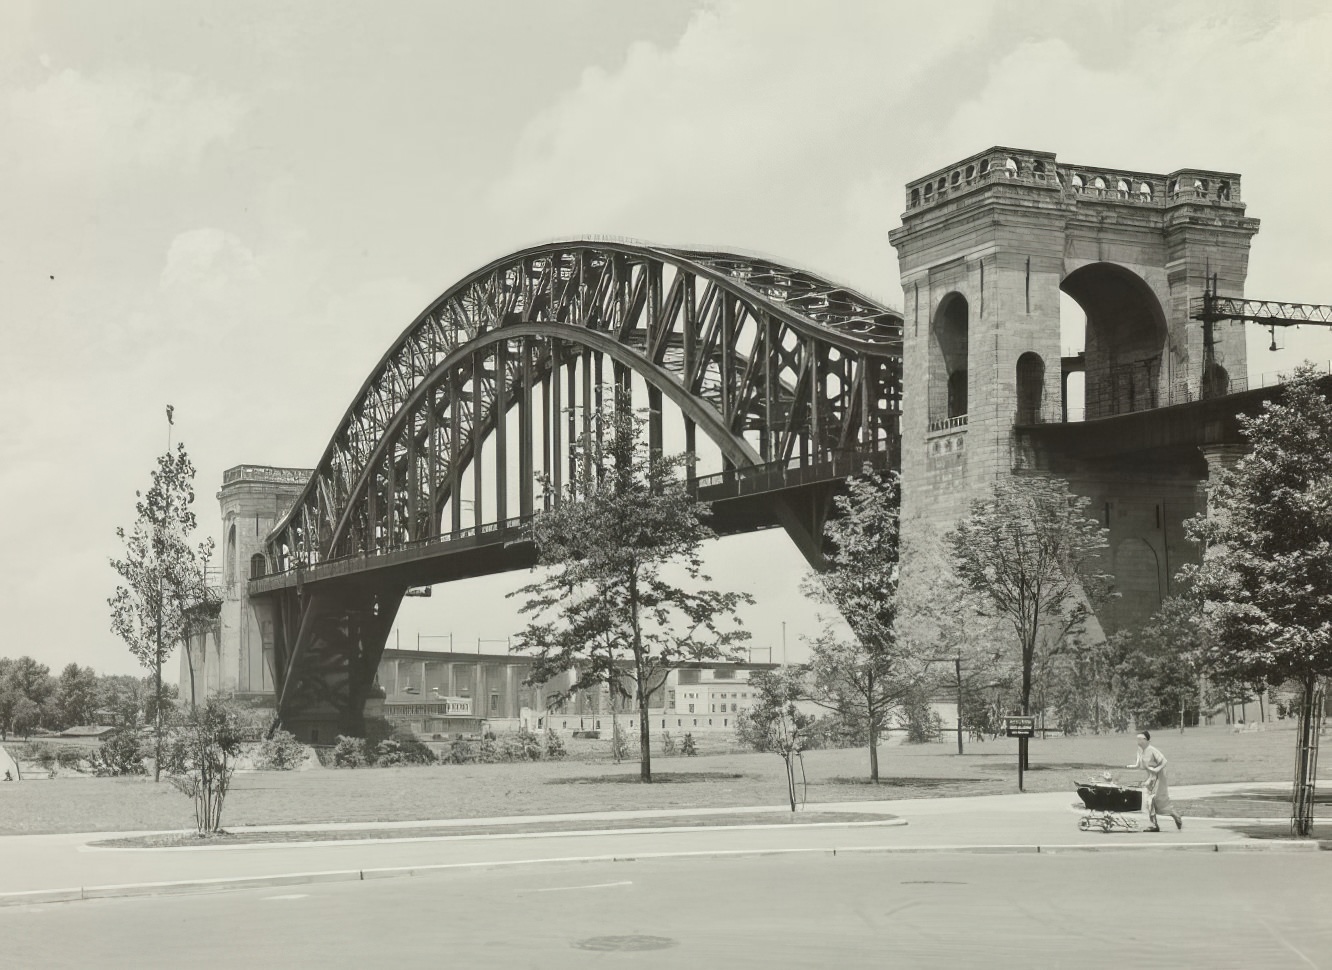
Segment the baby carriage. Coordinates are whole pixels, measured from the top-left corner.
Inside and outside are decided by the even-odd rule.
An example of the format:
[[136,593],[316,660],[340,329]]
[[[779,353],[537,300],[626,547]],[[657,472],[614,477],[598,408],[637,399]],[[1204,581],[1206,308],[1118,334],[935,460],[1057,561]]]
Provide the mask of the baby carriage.
[[1077,793],[1088,811],[1079,819],[1078,828],[1083,831],[1099,829],[1104,832],[1120,829],[1128,831],[1137,831],[1139,826],[1136,818],[1128,817],[1123,813],[1136,813],[1142,810],[1143,791],[1137,788],[1128,788],[1109,782],[1077,782]]

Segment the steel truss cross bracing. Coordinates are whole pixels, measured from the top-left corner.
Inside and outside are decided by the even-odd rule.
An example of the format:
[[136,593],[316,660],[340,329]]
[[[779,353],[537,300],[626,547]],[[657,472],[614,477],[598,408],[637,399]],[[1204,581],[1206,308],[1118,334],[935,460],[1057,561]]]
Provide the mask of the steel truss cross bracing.
[[[900,412],[902,317],[854,291],[765,259],[722,253],[581,241],[537,247],[500,259],[454,285],[423,312],[384,355],[345,413],[306,488],[268,538],[270,557],[278,572],[250,590],[286,599],[276,610],[279,694],[288,698],[298,681],[346,682],[333,691],[355,708],[345,684],[364,679],[366,660],[377,658],[403,589],[398,581],[375,582],[375,563],[399,563],[423,546],[530,517],[544,500],[534,484],[540,471],[557,486],[571,474],[570,453],[613,382],[620,395],[632,395],[636,383],[645,397],[629,405],[647,411],[650,445],[661,448],[671,420],[680,420],[685,450],[695,450],[699,429],[720,455],[724,472],[757,480],[777,468],[783,475],[858,454],[897,454]],[[321,579],[354,560],[360,580],[336,594],[314,592]],[[300,671],[318,649],[336,660],[337,672]]]

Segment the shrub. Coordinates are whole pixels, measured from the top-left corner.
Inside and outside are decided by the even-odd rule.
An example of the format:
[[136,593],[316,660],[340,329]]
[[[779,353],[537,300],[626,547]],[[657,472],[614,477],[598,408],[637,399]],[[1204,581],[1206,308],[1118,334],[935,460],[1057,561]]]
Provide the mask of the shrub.
[[566,755],[566,750],[563,742],[560,736],[551,728],[547,728],[545,735],[545,757],[549,760],[556,760],[563,759]]
[[510,746],[514,754],[513,760],[540,761],[543,751],[541,741],[536,734],[525,727],[521,727],[517,733],[510,738]]
[[491,764],[499,761],[501,756],[495,740],[494,734],[488,731],[478,746],[477,755],[477,760],[481,763]]
[[132,727],[122,727],[112,732],[88,758],[90,768],[98,777],[136,775],[142,775],[147,773],[140,750],[140,738],[137,730]]
[[381,741],[375,748],[375,764],[382,767],[388,767],[400,765],[406,763],[401,745],[392,738]]
[[176,788],[194,800],[197,830],[200,835],[221,831],[222,808],[242,745],[244,733],[239,707],[230,701],[211,697],[204,705],[191,707],[177,725],[173,727],[163,754],[163,767],[169,774],[169,779]]
[[923,707],[908,710],[907,737],[908,743],[925,743],[939,740],[942,734],[942,718],[938,713]]
[[681,747],[681,751],[683,755],[692,757],[697,754],[696,744],[690,732],[685,732]]
[[365,741],[360,738],[338,735],[333,751],[333,763],[336,768],[352,768],[363,767],[368,764]]
[[261,742],[255,756],[255,766],[262,770],[291,770],[296,768],[304,761],[306,753],[305,746],[291,733],[285,730],[278,730],[272,737]]
[[669,756],[677,754],[677,743],[668,731],[662,731],[662,742],[663,754]]
[[478,759],[478,751],[471,741],[461,737],[453,740],[448,750],[443,756],[442,760],[449,764],[468,764],[475,763]]
[[56,760],[60,767],[73,770],[79,769],[84,761],[84,751],[78,748],[65,746],[59,749],[56,753]]
[[25,756],[27,760],[37,763],[43,770],[53,771],[57,762],[56,748],[52,744],[45,742],[31,742],[26,745]]

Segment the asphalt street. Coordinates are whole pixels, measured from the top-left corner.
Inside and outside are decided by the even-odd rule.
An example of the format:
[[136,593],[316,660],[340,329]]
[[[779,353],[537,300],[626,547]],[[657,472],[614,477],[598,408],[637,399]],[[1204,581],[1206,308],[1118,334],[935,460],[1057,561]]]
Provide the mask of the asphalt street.
[[1132,967],[1287,968],[1332,967],[1332,856],[1326,853],[1127,853],[960,854],[734,857],[550,864],[533,868],[443,871],[413,878],[252,889],[205,895],[108,899],[0,908],[0,965],[13,968],[112,967],[339,967],[457,965],[526,968],[606,966],[667,967],[1075,967],[1079,970]]

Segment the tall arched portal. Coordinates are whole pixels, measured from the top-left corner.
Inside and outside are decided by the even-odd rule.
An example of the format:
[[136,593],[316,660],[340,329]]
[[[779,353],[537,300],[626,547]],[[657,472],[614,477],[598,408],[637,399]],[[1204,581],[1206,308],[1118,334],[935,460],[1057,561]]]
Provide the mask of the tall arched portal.
[[1085,417],[1092,419],[1157,407],[1170,398],[1167,328],[1164,312],[1155,293],[1143,278],[1124,266],[1103,261],[1080,266],[1065,277],[1060,288],[1075,299],[1086,315],[1085,354]]

